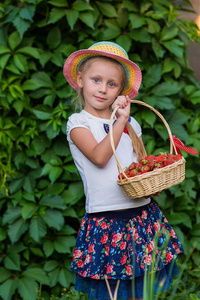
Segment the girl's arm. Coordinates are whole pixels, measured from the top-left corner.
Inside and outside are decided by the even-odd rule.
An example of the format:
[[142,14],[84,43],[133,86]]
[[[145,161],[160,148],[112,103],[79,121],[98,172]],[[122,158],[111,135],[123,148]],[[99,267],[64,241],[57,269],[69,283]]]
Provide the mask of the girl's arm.
[[[73,128],[70,134],[70,137],[73,142],[84,155],[92,162],[96,165],[100,167],[104,167],[108,162],[112,156],[113,152],[110,141],[110,135],[109,133],[99,144],[96,140],[90,130],[83,128]],[[127,96],[119,96],[116,100],[113,105],[113,110],[115,106],[120,105],[120,107],[117,112],[119,117],[113,126],[113,136],[115,148],[117,148],[119,142],[123,132],[125,126],[128,120],[130,113],[130,98]]]

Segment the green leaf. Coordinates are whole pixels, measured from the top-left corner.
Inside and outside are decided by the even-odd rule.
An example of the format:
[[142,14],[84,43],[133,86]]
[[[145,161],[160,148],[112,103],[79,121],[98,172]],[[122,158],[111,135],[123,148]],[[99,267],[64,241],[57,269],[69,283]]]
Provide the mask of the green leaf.
[[64,222],[64,217],[63,217],[61,212],[51,209],[47,209],[45,215],[41,216],[42,218],[48,226],[48,227],[52,228],[50,227],[57,229],[57,230],[61,230],[62,226],[63,228]]
[[163,68],[163,73],[167,73],[173,70],[174,68],[175,63],[174,60],[173,61],[170,57],[166,57],[168,58],[165,58]]
[[36,217],[38,218],[31,219],[30,227],[29,229],[30,235],[36,242],[40,242],[40,239],[46,235],[47,229],[46,225],[42,218],[40,217]]
[[6,239],[7,235],[6,229],[5,231],[3,228],[0,228],[0,242],[1,242]]
[[152,41],[151,37],[148,32],[146,28],[139,28],[141,29],[137,29],[131,30],[129,36],[131,36],[132,39],[136,41],[142,42],[143,43],[147,43]]
[[0,291],[0,295],[3,299],[7,300],[11,300],[13,295],[14,295],[17,288],[18,288],[19,282],[18,280],[14,279],[9,279],[7,280],[2,284],[1,285]]
[[79,16],[79,12],[75,10],[67,10],[66,13],[67,20],[70,26],[71,30],[73,30],[74,26],[75,25],[77,20]]
[[164,50],[162,46],[159,44],[155,38],[152,38],[152,48],[157,58],[162,58],[164,54]]
[[49,176],[49,177],[51,181],[51,183],[54,183],[59,177],[62,173],[63,172],[63,168],[61,167],[53,167],[50,169]]
[[13,60],[15,65],[20,71],[25,72],[27,71],[27,60],[25,56],[21,54],[16,54],[13,56]]
[[43,107],[36,108],[32,110],[35,115],[36,115],[39,120],[46,120],[53,115],[52,114],[50,111],[50,108],[49,107],[41,106]]
[[153,86],[158,83],[161,79],[162,73],[162,64],[155,64],[151,66],[148,70],[143,79],[143,83],[146,88],[149,88]]
[[160,32],[161,28],[158,22],[155,21],[149,18],[146,18],[146,19],[148,26],[148,32],[152,34],[154,34]]
[[24,299],[36,300],[38,295],[37,290],[38,292],[38,283],[37,285],[36,281],[29,279],[25,277],[23,277],[19,280],[19,284],[18,291],[19,293],[23,300]]
[[15,31],[8,37],[8,43],[11,49],[11,50],[15,50],[16,47],[20,44],[22,40],[19,34],[19,32]]
[[177,94],[181,89],[181,87],[178,82],[174,82],[176,81],[172,82],[164,82],[156,86],[152,89],[152,93],[153,93],[157,96],[165,96]]
[[54,270],[59,267],[59,265],[58,261],[52,260],[50,260],[46,262],[44,266],[44,270],[47,272],[50,272]]
[[22,210],[22,218],[25,220],[31,218],[37,210],[38,208],[38,206],[36,204],[32,203],[27,203],[23,205]]
[[107,17],[112,18],[117,17],[117,13],[115,7],[112,5],[108,3],[104,3],[97,1],[96,2],[96,3],[98,6],[102,14]]
[[122,8],[125,8],[129,11],[133,11],[137,12],[138,10],[137,5],[131,1],[127,0],[124,0],[122,3]]
[[155,113],[154,113],[151,111],[143,110],[141,114],[142,114],[142,118],[153,128],[154,126],[155,120],[156,122],[156,117]]
[[43,244],[43,249],[46,256],[48,257],[52,255],[54,251],[54,246],[52,241],[47,240],[47,242],[46,240]]
[[40,205],[47,206],[47,207],[59,209],[63,210],[67,207],[66,206],[63,199],[58,195],[45,195],[45,197],[44,195],[40,201]]
[[24,19],[19,16],[18,16],[14,19],[13,23],[20,35],[21,38],[26,31],[27,31],[31,24],[31,22]]
[[125,49],[126,52],[130,52],[129,51],[131,47],[132,42],[129,36],[124,34],[125,35],[119,35],[121,36],[117,37],[116,42],[118,44]]
[[175,106],[170,98],[166,97],[156,97],[154,98],[156,101],[156,105],[158,108],[163,110],[164,109],[168,110],[169,109],[174,109],[175,107]]
[[28,6],[24,7],[21,8],[19,12],[19,16],[23,19],[30,20],[28,21],[32,21],[33,16],[34,16],[35,11],[35,7],[36,6],[32,5],[29,4]]
[[72,284],[74,280],[73,279],[72,273],[70,272],[65,268],[61,268],[60,270],[58,279],[60,284],[64,287],[69,288],[71,284]]
[[9,224],[8,231],[8,235],[12,243],[17,242],[20,238],[28,229],[28,224],[25,224],[23,220],[24,219],[19,219],[13,223],[10,226]]
[[21,217],[21,208],[19,207],[9,206],[11,207],[8,207],[7,211],[4,213],[2,223],[3,225],[8,223],[9,224],[13,223],[15,221],[19,218]]
[[66,204],[71,203],[71,205],[75,204],[78,201],[83,197],[84,193],[83,186],[81,182],[77,182],[79,183],[71,183],[69,186],[68,190],[64,191],[62,195],[62,197],[64,200],[64,201]]
[[167,218],[169,222],[171,225],[184,224],[186,227],[191,228],[192,228],[192,224],[191,219],[187,213],[183,212],[177,212],[179,213],[173,212],[173,214],[168,216]]
[[88,3],[86,1],[80,0],[76,0],[72,5],[73,10],[78,11],[93,10],[94,10],[92,6]]
[[177,36],[178,35],[178,31],[179,31],[178,27],[174,25],[170,26],[171,27],[166,26],[164,27],[161,33],[161,41],[165,41],[170,40]]
[[93,12],[80,12],[79,15],[79,19],[88,26],[93,29],[95,29],[94,24],[95,20]]
[[129,18],[131,25],[131,29],[139,28],[143,26],[146,22],[145,18],[138,15],[138,14],[131,13],[129,14]]
[[54,49],[57,48],[61,41],[61,34],[60,30],[58,26],[55,27],[49,31],[48,35],[47,36],[47,43],[50,49]]
[[0,57],[0,66],[3,70],[4,69],[8,62],[10,57],[11,57],[11,54],[6,54]]
[[103,39],[108,40],[113,39],[120,35],[121,31],[118,25],[115,21],[111,20],[105,20],[105,24],[107,28],[103,31]]
[[28,267],[22,274],[22,276],[26,277],[30,279],[35,280],[41,283],[42,284],[48,285],[49,284],[49,280],[46,274],[42,268],[32,267]]
[[11,50],[7,47],[4,45],[0,45],[0,55],[5,54],[7,54],[11,52]]
[[54,246],[55,250],[59,253],[71,253],[71,250],[75,245],[76,240],[75,237],[71,236],[67,236],[65,237],[59,236],[61,237],[57,237],[54,242]]
[[33,47],[27,46],[22,48],[21,48],[16,51],[16,53],[20,53],[28,55],[33,57],[37,59],[39,59],[39,53],[37,49]]
[[22,270],[20,268],[20,255],[14,251],[10,251],[12,252],[8,253],[4,260],[4,264],[7,269],[12,270],[18,271]]
[[173,39],[173,40],[167,42],[163,42],[164,47],[166,48],[172,53],[178,57],[182,58],[183,57],[183,53],[184,49],[183,50],[184,43],[181,41],[177,39]]
[[68,7],[68,2],[65,0],[51,0],[47,2],[55,6],[60,7]]
[[52,23],[54,24],[55,23],[62,18],[67,15],[67,10],[65,9],[57,8],[53,8],[50,13],[48,24],[52,24]]
[[0,283],[4,282],[6,280],[12,276],[12,272],[10,272],[10,271],[6,269],[1,267],[0,270]]

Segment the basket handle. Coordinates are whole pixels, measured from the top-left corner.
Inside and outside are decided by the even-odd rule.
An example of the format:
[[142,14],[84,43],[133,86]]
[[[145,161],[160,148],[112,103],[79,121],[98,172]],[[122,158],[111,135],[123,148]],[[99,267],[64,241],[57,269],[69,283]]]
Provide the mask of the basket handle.
[[[176,155],[178,154],[175,146],[170,128],[167,122],[164,118],[156,109],[149,105],[141,101],[137,100],[131,100],[131,103],[139,104],[145,106],[149,108],[156,114],[160,117],[166,127],[167,130],[169,135],[170,141],[170,151],[171,155],[173,147]],[[110,137],[111,145],[113,152],[117,165],[119,173],[121,172],[124,176],[126,179],[127,177],[124,171],[121,166],[117,157],[114,143],[113,136],[113,128],[112,124],[113,124],[114,117],[119,107],[118,105],[113,111],[110,120],[110,125],[109,123],[110,133]]]

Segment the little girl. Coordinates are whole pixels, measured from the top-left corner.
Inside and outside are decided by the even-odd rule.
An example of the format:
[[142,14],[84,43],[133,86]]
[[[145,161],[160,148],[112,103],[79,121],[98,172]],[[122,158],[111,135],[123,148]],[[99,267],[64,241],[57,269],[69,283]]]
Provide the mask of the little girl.
[[[112,111],[118,106],[117,115],[113,125],[113,136],[116,152],[122,168],[128,167],[131,163],[138,160],[126,127],[128,121],[142,144],[141,127],[134,118],[130,117],[130,99],[136,97],[141,83],[141,70],[134,62],[130,61],[125,50],[117,44],[110,42],[99,42],[87,49],[76,51],[69,56],[64,65],[64,75],[69,84],[78,92],[78,98],[82,101],[84,108],[81,112],[72,114],[67,122],[67,137],[72,155],[83,182],[86,199],[86,213],[83,218],[78,235],[71,268],[76,274],[75,288],[79,291],[87,293],[89,299],[96,299],[100,300],[110,299],[105,279],[106,276],[114,293],[117,281],[120,280],[117,299],[143,299],[143,281],[146,267],[150,270],[151,264],[155,264],[155,271],[159,282],[163,283],[163,289],[169,288],[172,280],[172,274],[178,273],[175,261],[178,255],[184,251],[174,231],[171,227],[155,202],[149,198],[129,199],[117,184],[118,169],[111,146],[109,132],[109,124]],[[169,232],[170,237],[166,249],[166,256],[161,255],[161,249],[166,240],[166,236],[163,232]],[[154,245],[154,236],[160,230],[158,245]],[[152,258],[153,248],[157,246],[155,262]],[[132,293],[132,283],[136,290]]]

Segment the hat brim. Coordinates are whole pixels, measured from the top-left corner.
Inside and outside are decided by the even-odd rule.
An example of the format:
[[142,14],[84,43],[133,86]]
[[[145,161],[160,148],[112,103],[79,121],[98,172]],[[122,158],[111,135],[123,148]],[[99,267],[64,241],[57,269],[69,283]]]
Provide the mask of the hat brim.
[[138,94],[138,91],[141,83],[142,77],[141,71],[139,67],[133,62],[130,60],[119,55],[117,55],[111,52],[99,50],[86,49],[80,50],[79,50],[73,53],[69,56],[65,62],[63,69],[63,72],[64,76],[70,85],[76,90],[80,89],[79,88],[76,81],[77,71],[77,67],[83,58],[84,59],[94,56],[104,56],[112,58],[117,60],[129,70],[129,74],[128,83],[126,87],[122,92],[122,95],[128,95],[131,99],[135,98]]

